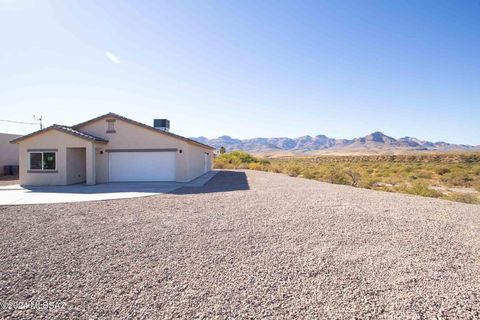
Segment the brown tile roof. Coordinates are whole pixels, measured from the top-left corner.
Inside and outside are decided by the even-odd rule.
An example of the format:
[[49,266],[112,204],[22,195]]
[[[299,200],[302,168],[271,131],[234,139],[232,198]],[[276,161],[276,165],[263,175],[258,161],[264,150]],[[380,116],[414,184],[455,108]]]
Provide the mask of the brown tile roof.
[[96,142],[105,143],[109,141],[102,138],[97,137],[78,130],[74,129],[71,127],[55,124],[53,125],[48,127],[23,136],[17,138],[10,141],[12,143],[16,143],[27,138],[43,133],[50,130],[57,130],[62,132],[68,134],[84,139]]
[[78,129],[86,125],[101,119],[106,118],[114,118],[125,121],[134,125],[142,127],[146,129],[153,130],[158,133],[170,136],[187,142],[192,144],[201,146],[210,149],[216,149],[213,147],[188,138],[169,132],[157,129],[153,127],[131,119],[122,116],[111,112],[100,116],[78,124],[71,127],[74,129]]

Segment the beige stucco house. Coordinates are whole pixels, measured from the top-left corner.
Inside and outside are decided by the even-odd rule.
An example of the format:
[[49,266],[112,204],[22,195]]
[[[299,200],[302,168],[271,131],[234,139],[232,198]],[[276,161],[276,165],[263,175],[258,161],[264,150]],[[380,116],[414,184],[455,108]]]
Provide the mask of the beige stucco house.
[[49,127],[15,139],[10,142],[18,144],[20,171],[20,184],[25,185],[65,185],[85,182],[89,184],[112,182],[149,181],[167,181],[188,182],[205,173],[211,169],[214,148],[187,138],[169,132],[169,121],[164,119],[154,121],[161,126],[150,126],[113,113],[109,113],[71,127],[58,125],[53,125]]
[[19,166],[19,157],[18,146],[8,143],[13,139],[20,137],[21,135],[0,133],[0,174],[4,175],[4,166]]

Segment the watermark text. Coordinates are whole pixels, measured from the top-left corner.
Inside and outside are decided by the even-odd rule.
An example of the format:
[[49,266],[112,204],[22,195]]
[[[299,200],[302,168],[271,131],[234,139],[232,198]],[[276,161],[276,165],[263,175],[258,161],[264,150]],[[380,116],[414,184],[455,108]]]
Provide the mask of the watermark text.
[[62,309],[66,309],[66,302],[60,301],[41,301],[37,300],[25,301],[0,301],[0,310],[29,310],[27,309],[36,310],[45,310]]

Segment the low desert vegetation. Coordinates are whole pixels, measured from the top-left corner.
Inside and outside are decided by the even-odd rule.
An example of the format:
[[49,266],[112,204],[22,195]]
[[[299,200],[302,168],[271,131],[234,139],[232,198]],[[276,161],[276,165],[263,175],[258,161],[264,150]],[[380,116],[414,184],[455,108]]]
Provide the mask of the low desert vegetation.
[[216,168],[223,169],[248,169],[261,170],[260,168],[256,168],[256,165],[266,165],[271,163],[267,160],[257,158],[245,152],[239,151],[234,151],[229,153],[223,153],[216,157],[214,163]]
[[480,204],[480,153],[433,153],[402,155],[346,156],[289,157],[285,158],[268,159],[256,157],[241,151],[235,151],[228,153],[224,153],[215,158],[215,167],[219,169],[247,169],[281,173],[294,177],[302,177],[331,183],[391,192],[396,192],[443,199],[474,204]]

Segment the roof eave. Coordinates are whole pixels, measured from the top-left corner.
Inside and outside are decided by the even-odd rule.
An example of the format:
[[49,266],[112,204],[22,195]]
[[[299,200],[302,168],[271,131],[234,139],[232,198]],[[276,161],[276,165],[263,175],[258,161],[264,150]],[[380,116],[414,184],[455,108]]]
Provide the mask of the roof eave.
[[10,141],[10,143],[14,144],[18,144],[20,142],[24,140],[46,132],[51,130],[55,130],[62,133],[66,134],[85,140],[97,143],[107,144],[110,141],[102,139],[97,139],[88,137],[75,134],[66,130],[62,130],[61,128],[53,127],[53,126],[22,136],[17,138]]

